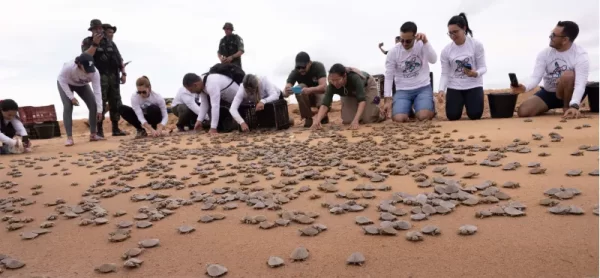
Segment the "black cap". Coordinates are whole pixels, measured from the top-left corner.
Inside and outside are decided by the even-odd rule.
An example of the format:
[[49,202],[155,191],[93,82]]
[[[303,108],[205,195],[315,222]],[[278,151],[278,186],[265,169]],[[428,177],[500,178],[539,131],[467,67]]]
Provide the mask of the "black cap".
[[201,80],[200,76],[194,73],[187,73],[184,77],[182,82],[184,87],[189,87],[193,85],[195,83]]
[[233,31],[234,29],[233,24],[229,22],[226,22],[223,27],[223,29],[227,29],[228,28],[232,30]]
[[295,59],[296,68],[304,68],[311,60],[310,61],[310,56],[305,52],[301,52],[299,53],[298,53]]
[[115,26],[113,26],[107,23],[103,24],[102,25],[102,26],[104,30],[111,29],[112,29],[115,34],[117,30],[117,27]]
[[92,73],[96,71],[93,56],[85,52],[78,57],[77,62],[82,65],[86,73]]
[[92,19],[90,22],[90,28],[89,26],[88,31],[90,31],[94,28],[99,26],[102,27],[102,22],[98,19]]

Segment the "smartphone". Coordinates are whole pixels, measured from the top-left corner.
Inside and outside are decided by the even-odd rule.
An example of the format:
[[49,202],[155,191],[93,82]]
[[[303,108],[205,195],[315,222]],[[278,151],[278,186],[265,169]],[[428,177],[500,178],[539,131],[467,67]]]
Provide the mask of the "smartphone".
[[130,63],[133,61],[129,61],[125,63],[124,62],[124,67],[125,67]]
[[468,63],[466,63],[465,65],[464,63],[464,68],[469,69],[467,70],[472,70],[472,65]]
[[511,87],[518,87],[519,85],[518,80],[515,73],[508,73],[511,84]]

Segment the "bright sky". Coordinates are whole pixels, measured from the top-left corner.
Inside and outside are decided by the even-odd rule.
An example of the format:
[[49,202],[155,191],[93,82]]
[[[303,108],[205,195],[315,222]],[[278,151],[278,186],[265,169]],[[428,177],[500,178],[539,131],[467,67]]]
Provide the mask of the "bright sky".
[[[218,61],[216,55],[219,40],[224,36],[222,28],[224,22],[231,21],[239,35],[244,39],[246,52],[242,58],[245,72],[268,76],[283,88],[287,76],[294,66],[294,57],[300,51],[307,51],[313,60],[324,62],[327,69],[335,63],[356,67],[373,74],[383,73],[385,58],[376,45],[383,41],[386,49],[392,47],[400,26],[404,21],[414,21],[418,26],[418,31],[425,33],[439,56],[444,46],[451,42],[447,34],[447,21],[460,12],[466,13],[475,38],[481,41],[485,48],[488,71],[484,76],[485,88],[507,88],[510,83],[506,73],[515,72],[521,81],[525,81],[532,72],[536,55],[548,45],[550,32],[559,20],[572,20],[580,25],[580,34],[576,41],[589,52],[591,71],[589,80],[599,80],[599,0],[579,0],[568,2],[561,0],[492,0],[344,1],[304,0],[300,3],[278,0],[229,0],[226,4],[210,5],[217,2],[186,0],[159,1],[155,0],[135,1],[104,0],[101,4],[78,0],[27,1],[3,1],[0,11],[0,36],[2,40],[0,56],[0,98],[13,98],[22,106],[56,105],[58,118],[62,120],[62,106],[56,86],[56,79],[63,64],[80,54],[81,41],[91,33],[87,31],[91,19],[97,18],[118,27],[115,40],[125,60],[133,62],[127,67],[128,83],[120,87],[124,104],[129,104],[131,95],[135,92],[135,79],[143,74],[149,77],[155,91],[166,97],[173,97],[181,85],[183,75],[188,72],[203,73]],[[87,117],[87,108],[83,105],[74,109],[74,118]],[[439,63],[431,66],[437,86],[441,69]]]

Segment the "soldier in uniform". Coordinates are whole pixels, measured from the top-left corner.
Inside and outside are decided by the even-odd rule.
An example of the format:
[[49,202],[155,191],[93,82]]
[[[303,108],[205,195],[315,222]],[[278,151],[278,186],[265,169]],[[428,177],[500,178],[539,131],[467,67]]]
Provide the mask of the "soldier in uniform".
[[92,32],[92,36],[87,37],[83,40],[81,48],[83,52],[93,55],[95,64],[101,76],[101,84],[103,108],[102,119],[97,124],[98,135],[104,137],[103,130],[103,121],[107,108],[107,103],[112,125],[112,136],[123,136],[127,134],[119,129],[118,123],[120,119],[119,108],[122,105],[120,91],[120,84],[124,84],[127,76],[121,55],[115,43],[107,38],[105,34],[102,22],[97,19],[92,19],[88,30]]
[[243,39],[239,35],[231,33],[234,31],[233,24],[228,22],[224,24],[223,29],[225,31],[225,35],[220,41],[218,51],[218,57],[221,63],[232,63],[238,65],[241,69],[241,57],[244,53],[244,46]]

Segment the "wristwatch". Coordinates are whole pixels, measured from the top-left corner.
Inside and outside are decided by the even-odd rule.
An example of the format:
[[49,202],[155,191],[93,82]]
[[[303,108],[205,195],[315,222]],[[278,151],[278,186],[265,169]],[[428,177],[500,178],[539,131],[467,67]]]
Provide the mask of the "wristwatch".
[[578,104],[572,104],[571,103],[570,108],[573,108],[579,110],[580,108]]

